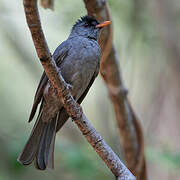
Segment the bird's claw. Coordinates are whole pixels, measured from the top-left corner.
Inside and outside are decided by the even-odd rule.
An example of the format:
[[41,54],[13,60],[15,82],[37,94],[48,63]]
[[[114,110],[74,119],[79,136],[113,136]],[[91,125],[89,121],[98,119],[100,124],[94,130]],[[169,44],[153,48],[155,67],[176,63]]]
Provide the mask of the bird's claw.
[[73,87],[71,84],[67,83],[67,87],[70,91],[71,89],[72,91]]

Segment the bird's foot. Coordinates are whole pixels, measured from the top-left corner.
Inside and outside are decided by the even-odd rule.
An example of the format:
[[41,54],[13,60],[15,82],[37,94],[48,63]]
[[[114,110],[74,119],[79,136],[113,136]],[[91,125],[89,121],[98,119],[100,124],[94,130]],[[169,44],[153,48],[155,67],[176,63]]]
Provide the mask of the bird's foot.
[[73,87],[71,84],[67,83],[67,87],[70,91],[74,88]]

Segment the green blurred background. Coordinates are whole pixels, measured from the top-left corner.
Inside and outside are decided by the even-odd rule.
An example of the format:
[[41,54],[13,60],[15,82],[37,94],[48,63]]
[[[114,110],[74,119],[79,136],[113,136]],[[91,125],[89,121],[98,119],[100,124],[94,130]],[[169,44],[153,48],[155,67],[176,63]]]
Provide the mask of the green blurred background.
[[[180,83],[179,55],[180,19],[180,3],[176,0],[172,0],[170,5],[167,0],[153,0],[149,2],[140,0],[108,0],[112,14],[114,30],[114,42],[118,55],[124,82],[129,91],[129,97],[134,109],[142,124],[145,138],[145,150],[147,161],[149,179],[153,180],[162,178],[165,180],[172,179],[178,179],[180,175],[180,137]],[[24,167],[17,163],[16,159],[23,147],[30,133],[33,123],[29,124],[27,121],[31,108],[35,91],[39,81],[42,71],[43,71],[36,54],[30,34],[26,24],[22,1],[11,1],[0,0],[0,115],[0,180],[49,179],[76,180],[87,180],[98,179],[106,180],[114,178],[109,170],[82,136],[78,129],[70,120],[58,134],[56,141],[55,158],[55,170],[51,170],[44,172],[38,171],[32,166]],[[113,109],[110,103],[107,90],[101,78],[98,77],[83,104],[83,108],[88,118],[108,143],[123,161],[123,154],[120,145],[120,139],[117,128]],[[64,40],[68,37],[73,23],[81,16],[87,14],[82,0],[55,0],[55,12],[40,8],[40,13],[43,27],[51,53]]]

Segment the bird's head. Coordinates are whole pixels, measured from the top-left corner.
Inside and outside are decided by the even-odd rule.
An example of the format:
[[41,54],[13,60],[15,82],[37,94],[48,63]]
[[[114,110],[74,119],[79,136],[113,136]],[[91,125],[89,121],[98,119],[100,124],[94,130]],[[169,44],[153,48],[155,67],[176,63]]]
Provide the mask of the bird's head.
[[98,40],[100,32],[101,29],[106,26],[110,24],[110,21],[106,21],[102,23],[100,23],[94,18],[90,16],[86,15],[87,16],[82,17],[75,23],[72,29],[70,36],[81,36],[96,40]]

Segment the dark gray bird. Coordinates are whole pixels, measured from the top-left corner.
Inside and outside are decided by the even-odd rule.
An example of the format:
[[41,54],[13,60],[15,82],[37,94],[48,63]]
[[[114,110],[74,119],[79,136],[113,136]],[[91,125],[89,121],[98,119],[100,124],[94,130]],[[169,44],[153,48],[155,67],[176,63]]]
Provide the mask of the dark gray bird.
[[[107,21],[100,23],[92,17],[88,16],[84,16],[79,20],[75,23],[67,40],[60,44],[55,51],[53,55],[57,65],[60,69],[62,75],[67,83],[68,83],[72,86],[71,91],[72,94],[79,104],[82,102],[89,90],[95,79],[98,74],[99,70],[100,59],[101,53],[99,45],[97,41],[100,33],[101,28],[111,23]],[[40,108],[38,116],[29,138],[23,150],[17,160],[24,165],[29,165],[34,160],[37,169],[44,170],[48,167],[49,168],[54,168],[54,148],[56,132],[62,127],[69,117],[66,111],[63,106],[60,102],[55,93],[44,71],[42,76],[35,95],[34,102],[31,113],[29,118],[29,122],[32,120],[36,112],[38,106],[40,103]]]

